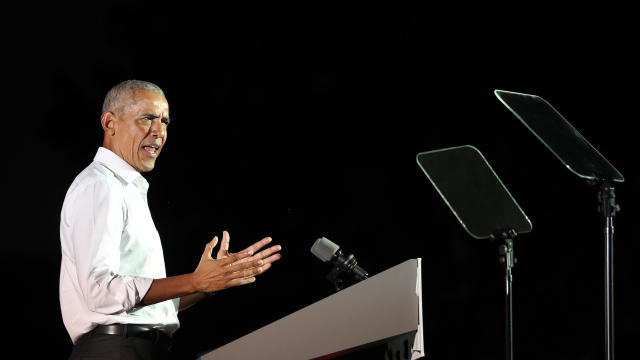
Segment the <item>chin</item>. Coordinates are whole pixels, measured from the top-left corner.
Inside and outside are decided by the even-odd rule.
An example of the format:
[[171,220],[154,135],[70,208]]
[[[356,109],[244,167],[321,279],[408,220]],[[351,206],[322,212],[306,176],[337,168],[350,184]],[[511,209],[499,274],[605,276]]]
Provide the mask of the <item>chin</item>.
[[146,163],[143,163],[138,171],[142,173],[145,172],[149,172],[153,170],[155,166],[155,162],[150,164]]

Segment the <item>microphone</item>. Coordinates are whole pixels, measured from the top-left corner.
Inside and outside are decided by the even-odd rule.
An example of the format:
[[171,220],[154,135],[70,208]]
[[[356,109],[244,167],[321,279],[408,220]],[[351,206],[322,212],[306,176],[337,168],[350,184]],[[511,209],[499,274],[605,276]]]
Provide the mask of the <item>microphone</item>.
[[347,273],[356,280],[359,281],[367,279],[370,275],[358,265],[354,255],[343,252],[338,245],[324,237],[322,237],[317,239],[311,248],[311,252],[322,261],[326,263],[330,263],[334,266],[334,270]]

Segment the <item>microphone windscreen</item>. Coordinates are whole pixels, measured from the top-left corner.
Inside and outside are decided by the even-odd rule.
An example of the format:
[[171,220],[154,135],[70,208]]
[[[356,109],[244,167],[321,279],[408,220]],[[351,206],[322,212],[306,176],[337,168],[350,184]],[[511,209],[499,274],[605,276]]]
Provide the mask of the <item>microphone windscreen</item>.
[[311,248],[311,251],[313,254],[324,262],[327,262],[331,260],[336,252],[339,250],[339,246],[324,237],[322,237],[317,239]]

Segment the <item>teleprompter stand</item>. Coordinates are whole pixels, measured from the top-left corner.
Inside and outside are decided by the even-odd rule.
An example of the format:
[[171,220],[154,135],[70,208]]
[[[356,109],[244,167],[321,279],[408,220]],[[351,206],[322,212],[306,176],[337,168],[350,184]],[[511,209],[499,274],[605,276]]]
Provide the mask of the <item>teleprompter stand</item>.
[[561,162],[568,169],[577,176],[586,180],[589,184],[598,186],[598,199],[600,204],[598,210],[605,218],[605,342],[606,360],[614,360],[614,324],[613,277],[613,218],[619,210],[615,198],[614,183],[624,181],[622,174],[614,167],[550,104],[545,100],[538,96],[499,90],[495,90],[495,95]]
[[474,146],[466,145],[420,153],[416,157],[418,164],[469,235],[478,239],[489,239],[501,241],[500,250],[500,260],[505,266],[505,320],[506,360],[513,360],[513,281],[512,270],[515,264],[513,237],[519,234],[531,232],[532,224],[480,152]]

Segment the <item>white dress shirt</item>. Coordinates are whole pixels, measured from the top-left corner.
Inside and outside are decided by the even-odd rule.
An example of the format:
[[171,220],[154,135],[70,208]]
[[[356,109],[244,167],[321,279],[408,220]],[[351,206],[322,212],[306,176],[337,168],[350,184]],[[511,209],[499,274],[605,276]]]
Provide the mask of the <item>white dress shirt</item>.
[[178,315],[179,298],[147,306],[137,306],[150,288],[153,279],[166,277],[163,253],[159,235],[153,222],[147,203],[148,182],[135,169],[111,151],[100,147],[93,162],[77,176],[67,192],[61,212],[60,233],[62,255],[60,277],[60,300],[63,322],[74,344],[79,336],[102,324],[124,323],[145,324],[173,333],[179,326]]

